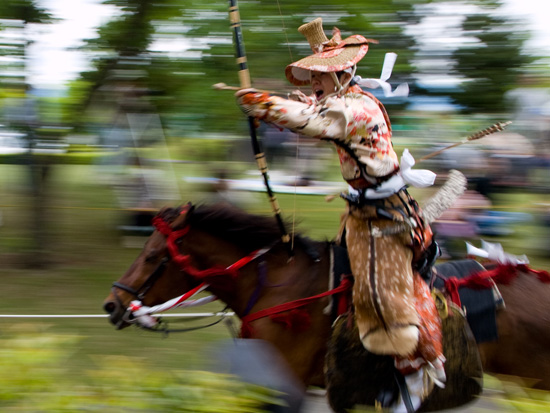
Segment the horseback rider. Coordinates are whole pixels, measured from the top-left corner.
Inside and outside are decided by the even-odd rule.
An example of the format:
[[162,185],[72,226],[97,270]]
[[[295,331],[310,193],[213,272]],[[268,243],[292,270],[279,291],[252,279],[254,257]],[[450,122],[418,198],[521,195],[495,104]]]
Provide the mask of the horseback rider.
[[339,29],[334,28],[331,40],[326,37],[322,27],[322,19],[318,18],[298,28],[307,39],[314,54],[288,65],[285,72],[287,79],[296,86],[311,85],[312,94],[308,96],[299,91],[292,92],[287,99],[252,89],[243,89],[236,93],[239,105],[246,114],[268,123],[308,136],[332,142],[336,147],[344,180],[350,185],[349,193],[343,197],[347,200],[347,212],[343,215],[340,236],[341,243],[346,244],[355,281],[353,289],[353,302],[360,338],[365,348],[373,353],[394,355],[396,368],[403,373],[417,408],[433,387],[434,383],[443,386],[445,377],[440,318],[429,290],[420,273],[432,260],[436,248],[429,225],[422,219],[419,206],[407,191],[407,185],[426,186],[433,184],[435,175],[429,171],[411,170],[414,160],[406,149],[400,163],[392,145],[390,120],[383,105],[372,95],[356,84],[362,80],[355,76],[356,65],[367,53],[369,40],[360,35],[354,35],[342,40]]

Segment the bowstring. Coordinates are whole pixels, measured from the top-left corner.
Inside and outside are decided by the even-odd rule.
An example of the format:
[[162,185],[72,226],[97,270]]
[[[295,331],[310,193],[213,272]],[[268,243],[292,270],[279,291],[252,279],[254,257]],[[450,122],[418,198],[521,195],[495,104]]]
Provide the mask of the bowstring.
[[279,0],[276,0],[280,16],[284,34],[285,34],[285,37],[288,50],[291,60],[292,61],[294,60],[291,49],[284,21],[284,17],[282,13],[282,11]]
[[[292,222],[291,241],[291,245],[292,251],[294,248],[295,233],[296,211],[297,185],[298,175],[299,150],[300,142],[300,135],[297,133],[293,133],[296,137],[295,167],[294,191],[293,204]],[[279,0],[276,0],[277,5],[285,38],[288,52],[292,63],[294,61],[287,32],[281,7]]]

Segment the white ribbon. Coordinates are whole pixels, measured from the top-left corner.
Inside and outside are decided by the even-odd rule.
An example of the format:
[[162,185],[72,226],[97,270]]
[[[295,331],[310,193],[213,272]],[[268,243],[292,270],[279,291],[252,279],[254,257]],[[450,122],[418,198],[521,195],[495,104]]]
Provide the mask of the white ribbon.
[[412,168],[415,164],[415,159],[410,153],[408,149],[404,149],[401,159],[400,168],[400,173],[406,183],[416,187],[424,188],[433,185],[436,177],[435,173],[429,170],[424,169],[420,170],[413,170]]
[[[424,169],[420,170],[413,170],[412,168],[415,164],[414,158],[407,148],[405,149],[401,158],[400,171],[395,175],[374,189],[367,189],[365,195],[366,199],[380,199],[389,197],[397,192],[406,185],[423,188],[433,185],[436,177],[436,174],[429,170]],[[356,190],[350,188],[351,193]]]
[[397,57],[397,53],[389,52],[391,53],[386,53],[380,78],[379,79],[369,78],[364,79],[359,76],[354,76],[353,81],[357,84],[367,88],[374,89],[381,87],[386,97],[406,97],[409,93],[409,88],[407,83],[403,83],[397,86],[397,87],[393,92],[390,84],[386,81],[390,78]]
[[524,255],[520,256],[519,257],[511,254],[505,253],[501,244],[497,243],[492,243],[481,240],[482,245],[481,249],[476,247],[467,242],[466,243],[467,251],[467,255],[480,257],[485,258],[497,262],[501,264],[511,264],[515,265],[522,264],[528,264],[529,262],[528,258]]
[[185,308],[203,305],[211,302],[217,300],[217,296],[211,295],[193,300],[188,300],[210,286],[207,284],[203,284],[191,295],[186,298],[187,293],[167,301],[166,302],[152,307],[144,306],[140,300],[135,300],[131,302],[128,309],[132,314],[137,323],[150,328],[157,324],[157,320],[150,315],[166,311],[173,308]]
[[133,301],[132,304],[138,309],[133,311],[133,315],[136,317],[146,314],[154,314],[166,311],[175,308],[187,308],[199,306],[215,301],[218,297],[211,295],[207,296],[199,299],[186,301],[177,303],[181,296],[170,300],[162,304],[152,307],[142,306],[140,301]]

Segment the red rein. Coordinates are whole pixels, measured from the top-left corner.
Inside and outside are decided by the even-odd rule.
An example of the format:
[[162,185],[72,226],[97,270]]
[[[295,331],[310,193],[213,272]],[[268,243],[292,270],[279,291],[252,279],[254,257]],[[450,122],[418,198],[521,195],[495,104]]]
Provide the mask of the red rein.
[[[284,326],[297,332],[305,330],[309,325],[309,314],[303,312],[297,309],[323,297],[346,292],[352,287],[352,283],[351,278],[347,277],[343,279],[341,284],[336,288],[317,295],[282,304],[250,314],[242,318],[241,336],[245,338],[253,337],[253,330],[249,323],[263,317],[269,316],[273,321],[284,324]],[[280,313],[284,312],[290,312],[284,315]]]
[[451,277],[445,280],[445,289],[449,294],[453,302],[459,306],[461,305],[458,289],[462,287],[466,287],[474,289],[484,289],[493,287],[494,282],[505,285],[511,283],[517,276],[519,271],[534,274],[541,282],[550,283],[550,273],[542,270],[534,270],[524,264],[507,264],[505,265],[498,265],[495,269],[477,272],[463,279],[458,279],[455,277]]
[[[323,297],[341,293],[348,291],[351,287],[352,283],[351,279],[345,278],[339,287],[314,296],[301,299],[286,303],[250,314],[242,318],[241,337],[252,337],[253,333],[250,323],[255,320],[268,316],[275,322],[283,324],[285,327],[294,331],[302,331],[308,328],[310,323],[310,318],[308,313],[300,308],[314,301]],[[214,267],[204,270],[198,270],[191,263],[191,256],[181,254],[176,241],[185,235],[189,230],[189,225],[179,230],[173,230],[169,223],[163,220],[160,216],[156,216],[153,220],[153,224],[158,231],[167,237],[167,247],[172,260],[186,273],[198,279],[204,279],[215,276],[224,275],[228,275],[232,277],[237,277],[239,269],[269,250],[269,248],[258,250],[239,260],[233,264],[225,268],[219,267]],[[180,214],[186,214],[190,208],[184,208]]]

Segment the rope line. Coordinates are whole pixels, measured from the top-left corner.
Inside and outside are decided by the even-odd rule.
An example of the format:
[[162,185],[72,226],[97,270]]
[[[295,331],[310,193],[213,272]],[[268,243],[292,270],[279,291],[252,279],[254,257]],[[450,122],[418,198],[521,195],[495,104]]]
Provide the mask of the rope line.
[[[42,315],[22,314],[0,314],[0,318],[105,318],[109,316],[108,314],[91,314],[69,315],[41,314]],[[228,317],[236,315],[232,312],[213,312],[211,313],[187,313],[159,314],[151,314],[152,316],[157,317],[210,317],[215,316],[222,317]]]
[[[121,211],[135,212],[133,211],[141,211],[158,212],[161,208],[140,208],[136,209],[132,208],[98,207],[81,207],[59,206],[53,206],[43,207],[46,209],[87,210]],[[547,206],[547,203],[541,202],[533,202],[529,203],[523,203],[516,205],[494,205],[489,208],[493,210],[498,209],[504,209],[502,210],[510,209],[535,208]],[[339,211],[343,210],[340,208],[304,208],[299,210],[302,212],[336,211]],[[5,204],[0,204],[0,208],[22,208],[26,207],[25,205]],[[249,210],[250,213],[265,213],[270,212],[268,209],[260,208]],[[320,194],[314,196],[325,196],[327,195]],[[482,208],[481,206],[476,208]]]

